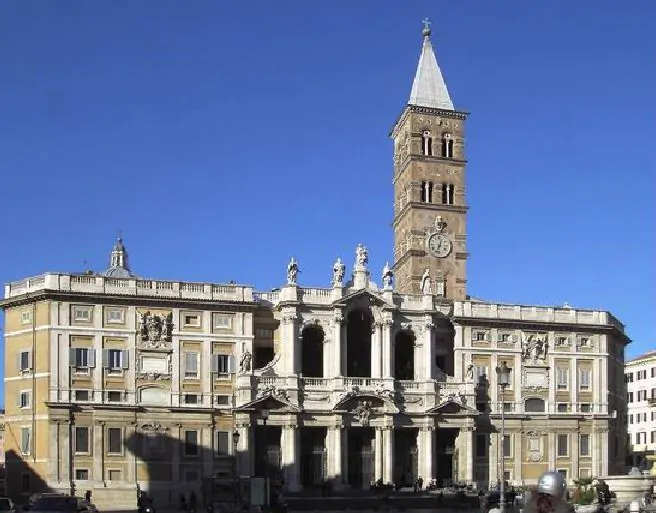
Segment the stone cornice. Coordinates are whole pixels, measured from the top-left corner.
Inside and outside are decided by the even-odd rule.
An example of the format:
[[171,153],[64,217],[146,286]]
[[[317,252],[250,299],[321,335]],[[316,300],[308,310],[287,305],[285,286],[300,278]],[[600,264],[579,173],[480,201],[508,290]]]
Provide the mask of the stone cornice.
[[466,159],[448,158],[436,156],[426,156],[422,155],[408,154],[404,160],[400,164],[393,177],[393,185],[395,185],[397,181],[405,171],[411,163],[422,162],[437,164],[441,164],[445,166],[452,166],[461,167],[463,172],[468,162]]
[[54,291],[46,289],[0,300],[0,308],[4,309],[31,304],[38,301],[53,300],[67,302],[86,302],[101,305],[115,305],[145,307],[155,308],[159,307],[164,308],[179,307],[219,312],[232,311],[252,312],[261,306],[251,301],[211,300],[160,297],[154,296],[136,296],[103,294],[84,292],[70,292]]
[[610,324],[589,324],[565,322],[556,320],[541,321],[537,320],[509,319],[502,318],[472,317],[454,316],[451,321],[462,326],[468,326],[497,328],[501,327],[511,329],[520,329],[530,331],[536,331],[540,330],[589,333],[595,333],[611,331],[615,332],[624,337],[626,336],[615,326]]
[[435,204],[424,203],[415,201],[407,202],[399,213],[395,216],[392,225],[395,229],[399,223],[411,209],[420,210],[427,210],[439,212],[451,212],[464,214],[469,210],[468,206],[457,205]]
[[453,111],[427,107],[423,107],[412,105],[406,105],[396,120],[392,129],[389,134],[389,137],[395,137],[398,128],[409,114],[422,114],[435,115],[444,118],[463,120],[467,119],[470,113],[463,111]]

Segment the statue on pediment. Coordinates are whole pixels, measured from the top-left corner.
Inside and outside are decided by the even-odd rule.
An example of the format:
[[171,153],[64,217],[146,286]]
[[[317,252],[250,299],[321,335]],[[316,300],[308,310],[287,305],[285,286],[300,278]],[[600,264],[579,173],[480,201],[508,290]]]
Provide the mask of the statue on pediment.
[[358,405],[354,411],[355,418],[358,420],[363,427],[368,427],[370,423],[370,419],[372,412],[372,405],[370,401],[364,401],[359,405]]
[[383,269],[382,274],[382,280],[384,289],[392,289],[394,274],[390,267],[388,263],[386,263]]
[[287,267],[287,285],[297,285],[297,279],[299,271],[299,266],[295,259],[292,257]]
[[334,286],[342,284],[345,273],[346,268],[345,264],[340,260],[342,259],[338,257],[333,267],[333,280],[332,282]]
[[366,268],[368,261],[368,252],[366,248],[363,244],[358,244],[356,251],[356,268]]

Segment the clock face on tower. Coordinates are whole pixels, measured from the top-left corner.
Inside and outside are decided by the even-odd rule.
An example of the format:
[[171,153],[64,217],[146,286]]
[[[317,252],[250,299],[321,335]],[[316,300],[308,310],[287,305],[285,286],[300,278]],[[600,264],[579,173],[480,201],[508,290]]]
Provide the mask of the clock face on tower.
[[434,256],[438,258],[445,258],[451,252],[452,246],[451,242],[448,237],[444,234],[440,233],[435,233],[429,237],[428,242],[428,249],[430,253]]

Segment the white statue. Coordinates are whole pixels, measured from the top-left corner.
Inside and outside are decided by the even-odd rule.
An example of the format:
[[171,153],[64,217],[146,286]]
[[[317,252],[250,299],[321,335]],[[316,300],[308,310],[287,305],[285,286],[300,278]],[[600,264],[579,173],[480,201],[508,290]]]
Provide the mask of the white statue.
[[473,363],[469,363],[466,370],[466,376],[467,380],[471,380],[470,381],[474,379],[474,365]]
[[363,268],[368,264],[368,252],[366,248],[363,244],[358,244],[356,251],[356,267]]
[[422,276],[421,281],[421,292],[424,294],[431,294],[431,286],[430,269],[426,268]]
[[335,286],[341,284],[343,280],[345,273],[346,266],[341,260],[341,258],[338,258],[335,263],[333,267],[333,285]]
[[292,257],[287,267],[287,285],[297,285],[297,279],[299,271],[299,267],[298,264],[293,257]]
[[391,289],[393,281],[394,275],[393,271],[390,268],[388,263],[387,261],[383,269],[382,274],[383,287],[386,289]]

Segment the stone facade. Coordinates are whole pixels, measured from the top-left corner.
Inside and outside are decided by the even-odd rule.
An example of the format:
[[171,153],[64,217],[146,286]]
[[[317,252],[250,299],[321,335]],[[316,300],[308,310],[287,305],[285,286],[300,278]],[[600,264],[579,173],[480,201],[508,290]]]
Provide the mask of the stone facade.
[[[372,276],[366,247],[358,245],[353,262],[335,261],[331,287],[314,288],[298,283],[300,262],[289,261],[286,284],[275,291],[256,293],[248,286],[146,280],[130,272],[126,248],[120,239],[112,250],[109,269],[99,274],[45,274],[5,286],[5,386],[8,492],[15,498],[41,489],[92,490],[101,509],[128,509],[112,497],[135,497],[137,486],[150,491],[162,505],[214,478],[233,475],[266,475],[292,491],[330,484],[336,489],[368,487],[373,480],[410,484],[419,477],[486,487],[504,477],[514,484],[531,484],[547,469],[558,469],[570,479],[623,472],[626,451],[624,349],[628,341],[623,325],[608,312],[575,308],[492,303],[469,298],[466,288],[466,224],[464,132],[465,114],[454,110],[425,29],[422,53],[410,101],[394,127],[394,266],[383,268],[379,285]],[[504,362],[511,368],[511,385],[500,391],[495,370]]]
[[656,351],[650,351],[626,362],[625,371],[625,379],[627,390],[627,441],[629,452],[628,465],[645,470],[653,467],[654,456],[656,449]]

